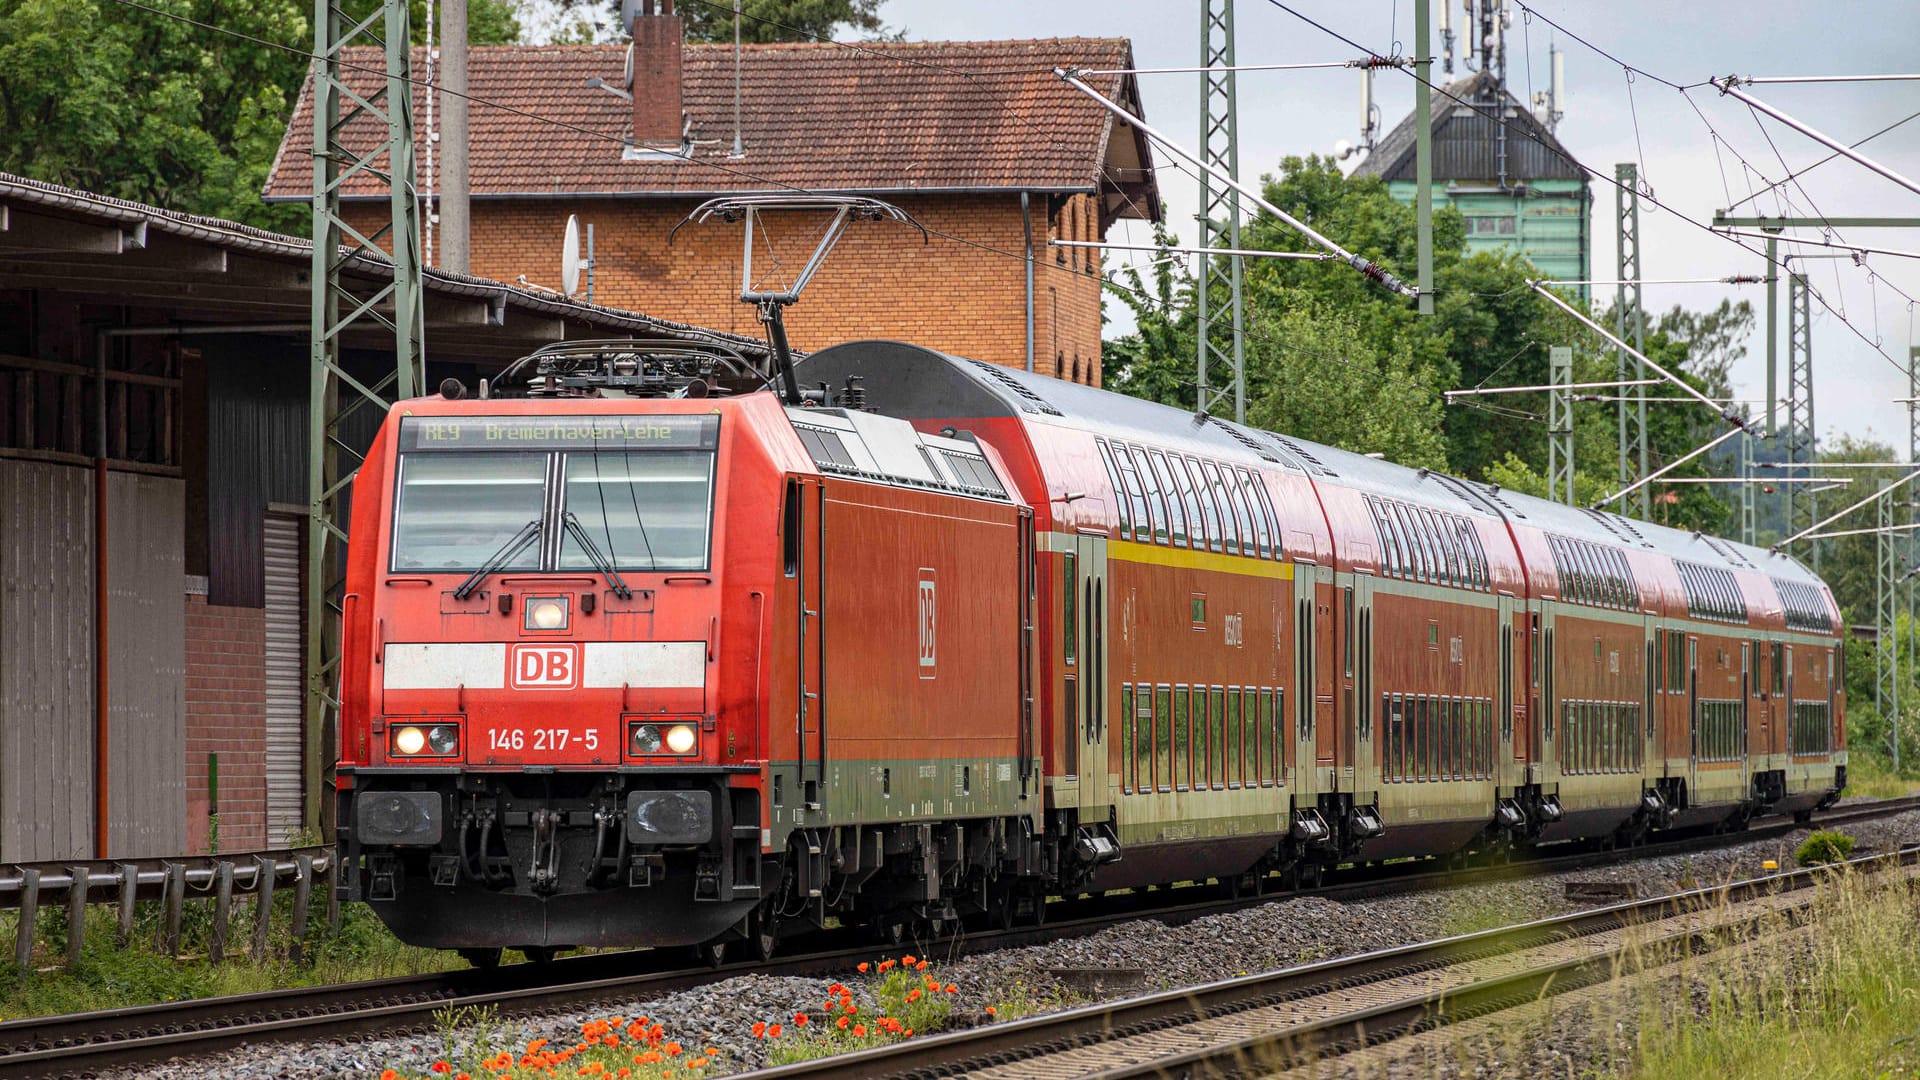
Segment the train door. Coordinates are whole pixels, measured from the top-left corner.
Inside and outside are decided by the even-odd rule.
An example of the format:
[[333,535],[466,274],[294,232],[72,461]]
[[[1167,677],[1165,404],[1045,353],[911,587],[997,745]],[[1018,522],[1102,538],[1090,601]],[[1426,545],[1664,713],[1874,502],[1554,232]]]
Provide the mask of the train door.
[[1342,699],[1345,704],[1345,715],[1339,720],[1348,744],[1347,760],[1352,766],[1354,802],[1357,806],[1373,805],[1377,800],[1379,768],[1375,750],[1378,733],[1379,709],[1373,689],[1372,611],[1374,577],[1370,574],[1355,574],[1349,587],[1343,591]]
[[[1532,719],[1533,746],[1532,773],[1538,783],[1547,784],[1558,779],[1557,756],[1553,753],[1556,742],[1556,724],[1559,714],[1556,680],[1554,605],[1549,602],[1541,602],[1538,616],[1539,624],[1536,686],[1538,695],[1538,706]],[[1554,793],[1556,789],[1549,786],[1547,793]]]
[[1336,678],[1340,673],[1335,638],[1337,622],[1333,567],[1315,567],[1314,571],[1312,660],[1314,721],[1316,754],[1319,764],[1335,776],[1351,779],[1351,751],[1345,742],[1336,717]]
[[1316,567],[1309,563],[1296,563],[1294,569],[1294,592],[1292,709],[1295,745],[1294,752],[1299,786],[1295,795],[1305,800],[1320,792],[1333,790],[1319,767],[1316,738],[1313,647],[1316,639],[1315,598]]
[[1685,699],[1689,736],[1689,789],[1695,793],[1692,801],[1697,801],[1700,788],[1699,768],[1701,747],[1699,726],[1698,689],[1698,638],[1690,634],[1686,636]]
[[1069,707],[1077,717],[1077,732],[1069,732],[1068,739],[1077,741],[1082,822],[1090,821],[1086,811],[1092,811],[1092,820],[1106,820],[1104,809],[1110,802],[1107,738],[1107,654],[1105,636],[1106,537],[1081,535],[1074,537],[1075,553],[1079,652],[1077,698]]
[[822,608],[824,557],[824,486],[815,480],[789,480],[787,512],[791,528],[787,538],[787,560],[797,579],[795,610],[789,615],[796,620],[798,650],[796,723],[801,804],[808,810],[819,810],[825,782],[826,754]]
[[1517,661],[1514,622],[1515,597],[1508,593],[1497,596],[1498,628],[1498,674],[1495,692],[1495,715],[1497,726],[1494,736],[1497,746],[1495,778],[1504,793],[1514,786],[1510,777],[1515,759],[1515,684]]
[[1656,615],[1648,614],[1644,616],[1644,671],[1643,729],[1640,735],[1644,740],[1642,759],[1645,776],[1665,776],[1664,762],[1656,759],[1661,744],[1655,734],[1663,720],[1656,709],[1661,697],[1656,691],[1660,685],[1662,658],[1657,649],[1658,631]]

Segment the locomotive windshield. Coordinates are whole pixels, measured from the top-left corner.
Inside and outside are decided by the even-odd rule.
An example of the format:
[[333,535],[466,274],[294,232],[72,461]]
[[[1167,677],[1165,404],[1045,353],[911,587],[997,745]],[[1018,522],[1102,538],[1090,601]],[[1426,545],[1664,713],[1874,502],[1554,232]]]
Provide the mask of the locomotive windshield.
[[[472,572],[532,523],[538,523],[540,543],[530,543],[497,569],[511,571],[593,571],[596,563],[576,538],[584,532],[621,573],[708,568],[718,416],[624,417],[403,417],[391,560],[393,571]],[[569,517],[580,530],[566,528]]]

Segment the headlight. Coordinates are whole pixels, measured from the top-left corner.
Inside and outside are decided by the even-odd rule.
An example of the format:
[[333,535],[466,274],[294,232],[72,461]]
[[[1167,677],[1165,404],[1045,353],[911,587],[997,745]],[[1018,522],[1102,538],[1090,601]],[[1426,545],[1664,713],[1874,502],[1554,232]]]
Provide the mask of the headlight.
[[412,756],[420,753],[426,746],[426,733],[421,727],[408,726],[400,729],[394,735],[393,746],[400,754]]
[[453,724],[409,724],[392,730],[390,748],[394,755],[405,757],[425,756],[432,757],[445,757],[455,755],[460,748],[459,727]]
[[697,738],[695,730],[691,725],[678,724],[668,728],[665,737],[665,744],[668,750],[675,754],[687,754],[695,748]]
[[650,754],[658,751],[663,743],[659,726],[649,724],[637,726],[634,730],[632,740],[634,753],[639,754]]
[[564,597],[533,597],[525,603],[524,625],[526,629],[547,631],[567,629],[569,614],[568,598]]

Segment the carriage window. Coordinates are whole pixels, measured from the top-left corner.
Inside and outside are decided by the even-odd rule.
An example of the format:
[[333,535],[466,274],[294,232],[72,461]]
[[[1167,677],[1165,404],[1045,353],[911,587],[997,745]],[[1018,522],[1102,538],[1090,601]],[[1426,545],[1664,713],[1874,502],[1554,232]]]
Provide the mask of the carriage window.
[[1151,539],[1152,522],[1148,500],[1138,467],[1133,456],[1124,444],[1115,444],[1115,462],[1125,488],[1125,498],[1129,508],[1126,517],[1131,519],[1132,531],[1131,538],[1137,541],[1146,541]]
[[1170,453],[1166,455],[1167,467],[1172,476],[1174,489],[1178,491],[1188,535],[1195,550],[1204,550],[1209,539],[1195,487],[1189,472],[1189,463],[1178,454]]
[[1171,783],[1171,752],[1172,690],[1167,684],[1160,684],[1155,693],[1154,724],[1154,774],[1156,786],[1161,790],[1168,790]]
[[1133,703],[1133,689],[1131,684],[1122,684],[1120,692],[1120,705],[1119,714],[1121,718],[1120,731],[1121,739],[1120,758],[1122,774],[1122,790],[1129,793],[1135,790],[1134,730],[1135,722]]
[[1254,536],[1250,516],[1245,504],[1243,493],[1236,484],[1230,468],[1224,472],[1212,462],[1205,462],[1203,467],[1223,513],[1223,530],[1226,534],[1227,549],[1231,552],[1250,556],[1254,554]]
[[1163,543],[1168,542],[1168,507],[1162,482],[1154,473],[1146,451],[1136,447],[1131,449],[1140,483],[1143,485],[1152,532],[1152,542]]
[[1226,758],[1225,779],[1228,788],[1237,788],[1241,786],[1243,757],[1242,740],[1242,690],[1238,687],[1230,687],[1227,691],[1225,754]]
[[1223,687],[1216,686],[1211,691],[1208,729],[1207,754],[1210,763],[1208,778],[1213,787],[1220,788],[1224,784],[1226,772],[1226,760],[1225,755],[1227,719],[1225,691]]
[[1169,460],[1182,474],[1183,491],[1188,497],[1188,511],[1195,536],[1195,547],[1218,551],[1222,549],[1222,535],[1217,508],[1197,462],[1192,459],[1173,456]]
[[1130,536],[1132,525],[1130,513],[1130,503],[1110,448],[1104,439],[1096,439],[1096,444],[1106,470],[1113,495],[1114,504],[1119,523],[1120,532],[1123,537]]
[[1180,546],[1186,546],[1188,530],[1184,506],[1164,455],[1160,451],[1151,450],[1146,453],[1149,459],[1155,487],[1163,495],[1169,524],[1165,531],[1156,523],[1156,536],[1164,542],[1169,532],[1173,542]]
[[1179,686],[1174,689],[1174,701],[1172,743],[1172,769],[1173,785],[1176,790],[1185,790],[1189,787],[1190,769],[1189,741],[1191,728],[1191,718],[1190,713],[1191,697],[1188,686]]
[[[543,453],[448,453],[402,455],[394,531],[393,570],[473,571],[530,524],[542,519],[548,455]],[[518,555],[501,568],[511,570],[538,569],[541,549],[537,535],[530,535]]]

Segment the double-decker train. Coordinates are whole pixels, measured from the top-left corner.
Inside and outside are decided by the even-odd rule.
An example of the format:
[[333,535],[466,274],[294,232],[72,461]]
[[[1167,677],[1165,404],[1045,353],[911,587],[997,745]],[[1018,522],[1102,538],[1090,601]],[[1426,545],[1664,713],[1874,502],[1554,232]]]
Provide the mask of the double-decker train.
[[1841,626],[1828,588],[1788,556],[1541,499],[907,344],[873,341],[834,346],[801,360],[785,395],[726,351],[596,342],[544,350],[477,399],[449,390],[394,407],[356,478],[345,602],[337,823],[346,898],[367,901],[402,939],[494,961],[500,948],[694,944],[715,958],[735,940],[764,956],[795,926],[859,921],[889,940],[975,918],[992,926],[1042,918],[1047,896],[1216,879],[1231,890],[1310,880],[1337,863],[1479,851],[1698,826],[1738,827],[1759,811],[1805,814],[1839,796],[1846,777]]

